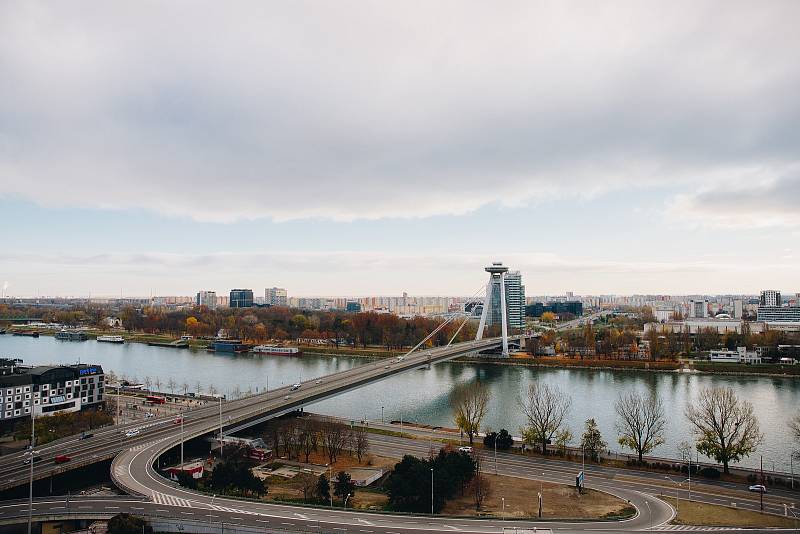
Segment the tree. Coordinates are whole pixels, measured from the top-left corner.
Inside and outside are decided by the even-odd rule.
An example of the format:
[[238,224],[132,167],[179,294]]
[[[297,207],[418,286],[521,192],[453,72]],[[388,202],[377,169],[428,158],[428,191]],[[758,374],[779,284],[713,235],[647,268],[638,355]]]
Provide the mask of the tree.
[[152,534],[153,530],[144,519],[125,513],[120,513],[110,518],[107,525],[107,532],[110,534]]
[[326,475],[323,474],[318,477],[315,493],[316,497],[322,502],[330,501],[330,483]]
[[167,382],[167,386],[170,391],[170,393],[174,395],[174,391],[176,387],[176,382],[174,378],[170,377]]
[[513,444],[513,438],[506,429],[502,429],[498,432],[487,432],[483,441],[485,448],[490,449],[496,448],[499,450],[507,450],[511,448]]
[[356,427],[353,431],[352,441],[353,449],[357,457],[359,463],[361,463],[362,459],[369,451],[369,442],[366,430],[364,427]]
[[476,458],[475,467],[475,473],[472,481],[474,502],[476,511],[480,511],[485,498],[489,496],[491,489],[489,481],[482,471],[482,458],[479,454]]
[[479,432],[480,424],[485,415],[490,395],[489,390],[479,380],[473,383],[456,386],[453,391],[450,398],[450,403],[455,415],[455,423],[460,430],[468,435],[470,446],[474,441],[474,436]]
[[209,479],[209,484],[210,488],[220,493],[242,494],[247,495],[253,494],[258,495],[263,495],[266,491],[266,487],[263,481],[254,476],[247,463],[245,462],[241,451],[237,451],[229,456],[224,460],[216,464]]
[[603,438],[594,418],[586,419],[585,426],[585,430],[581,441],[581,445],[585,453],[594,461],[599,461],[599,453],[607,447],[607,443],[602,439]]
[[556,321],[556,317],[555,313],[548,311],[545,312],[541,314],[540,321],[542,322],[549,323],[553,323]]
[[[800,414],[793,417],[789,424],[796,445],[800,445]],[[797,448],[792,454],[796,456],[799,454]]]
[[334,484],[334,495],[342,499],[343,507],[348,497],[353,495],[355,490],[355,483],[351,480],[351,475],[344,471],[339,471]]
[[315,496],[315,492],[317,488],[318,483],[318,479],[310,473],[301,473],[294,479],[300,481],[301,489],[303,493],[303,500],[305,504],[309,499]]
[[635,451],[638,455],[639,462],[643,461],[643,455],[649,453],[656,447],[665,442],[664,431],[666,423],[662,401],[658,395],[654,393],[647,396],[637,392],[633,392],[626,394],[620,394],[615,404],[615,408],[618,418],[616,424],[618,435],[618,443],[622,446]]
[[556,386],[551,386],[545,383],[535,382],[529,385],[526,396],[518,398],[517,402],[528,422],[528,426],[523,429],[523,436],[527,444],[540,444],[542,453],[546,455],[548,442],[561,430],[565,419],[571,408],[571,397],[564,393]]
[[738,461],[754,452],[763,439],[751,402],[739,400],[732,388],[705,388],[700,391],[696,404],[686,408],[686,415],[694,428],[697,450],[723,464],[725,474],[729,473],[729,463]]
[[327,453],[330,464],[334,464],[341,451],[349,440],[349,429],[343,424],[333,420],[329,420],[322,423],[321,428],[321,437]]

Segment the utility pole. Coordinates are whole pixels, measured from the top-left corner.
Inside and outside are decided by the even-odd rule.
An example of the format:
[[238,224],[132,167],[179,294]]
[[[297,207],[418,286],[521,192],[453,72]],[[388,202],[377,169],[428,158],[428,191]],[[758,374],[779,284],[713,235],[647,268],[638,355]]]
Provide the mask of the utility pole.
[[494,444],[494,456],[495,472],[496,477],[497,475],[497,439],[498,435],[499,434],[495,433]]
[[181,422],[181,448],[180,452],[181,456],[180,461],[181,459],[181,468],[183,468],[184,462],[184,416],[183,411],[180,412]]
[[430,469],[431,473],[431,516],[435,515],[434,514],[434,469],[432,468]]
[[762,489],[761,487],[759,492],[760,496],[760,509],[763,513],[764,510],[763,501],[764,486],[765,488],[764,482],[765,482],[764,478],[763,467],[763,455],[761,455],[760,458],[760,463],[761,481]]
[[223,440],[223,434],[222,411],[222,397],[219,397],[219,424],[220,446],[220,458],[222,458],[223,454],[224,445]]

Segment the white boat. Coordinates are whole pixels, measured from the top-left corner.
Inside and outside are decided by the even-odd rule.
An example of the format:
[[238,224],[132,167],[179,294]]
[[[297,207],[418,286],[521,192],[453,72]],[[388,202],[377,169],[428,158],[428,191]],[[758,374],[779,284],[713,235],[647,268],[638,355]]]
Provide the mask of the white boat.
[[257,345],[251,349],[251,352],[265,354],[282,355],[297,356],[303,353],[296,347],[290,347],[267,345]]
[[120,343],[124,343],[124,338],[119,335],[101,335],[96,338],[97,342]]

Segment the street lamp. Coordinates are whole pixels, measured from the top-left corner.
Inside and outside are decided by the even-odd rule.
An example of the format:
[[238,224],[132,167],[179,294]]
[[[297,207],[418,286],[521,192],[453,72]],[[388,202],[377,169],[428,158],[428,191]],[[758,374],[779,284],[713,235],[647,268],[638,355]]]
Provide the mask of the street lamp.
[[648,517],[650,525],[650,527],[648,528],[652,529],[653,525],[652,514],[651,509],[649,503],[649,501],[645,500],[645,503],[648,509]]
[[664,478],[676,484],[676,508],[675,506],[676,512],[677,512],[679,508],[679,489],[682,485],[682,481],[677,481],[668,476],[665,476]]
[[346,510],[347,505],[347,501],[352,495],[352,493],[348,493],[345,498],[344,503],[344,507]]
[[502,503],[502,520],[505,521],[505,501],[504,497],[501,497]]
[[431,475],[431,514],[433,517],[434,513],[434,469],[430,467]]
[[221,396],[218,398],[219,402],[219,428],[220,450],[220,458],[222,458],[224,449],[223,434],[222,410],[222,398]]

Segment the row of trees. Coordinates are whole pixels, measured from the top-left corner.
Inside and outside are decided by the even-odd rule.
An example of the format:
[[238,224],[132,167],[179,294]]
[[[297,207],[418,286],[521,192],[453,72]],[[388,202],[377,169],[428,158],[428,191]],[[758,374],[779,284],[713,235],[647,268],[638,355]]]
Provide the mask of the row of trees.
[[309,417],[279,418],[270,422],[264,433],[265,438],[271,443],[276,455],[283,455],[290,459],[301,460],[308,463],[313,453],[324,451],[330,464],[334,464],[344,451],[348,451],[361,462],[369,453],[369,443],[365,428],[360,426],[351,427],[335,420],[329,419],[320,420]]
[[[751,402],[738,398],[732,388],[703,388],[695,403],[686,408],[685,415],[693,428],[696,450],[722,464],[725,473],[729,473],[729,464],[752,454],[763,439]],[[517,404],[528,422],[521,430],[524,444],[540,447],[542,454],[547,454],[549,443],[563,449],[574,437],[565,423],[572,407],[572,397],[556,386],[541,382],[531,383],[525,394],[518,397]],[[634,391],[620,394],[615,403],[617,442],[623,447],[634,451],[640,460],[664,442],[667,420],[661,398],[655,393],[648,394]],[[488,389],[480,381],[456,387],[451,399],[456,425],[469,437],[471,445],[479,429],[489,401]],[[591,458],[598,459],[600,454],[607,446],[594,419],[585,421],[585,430],[581,438],[581,446]],[[791,422],[800,440],[800,416]]]

